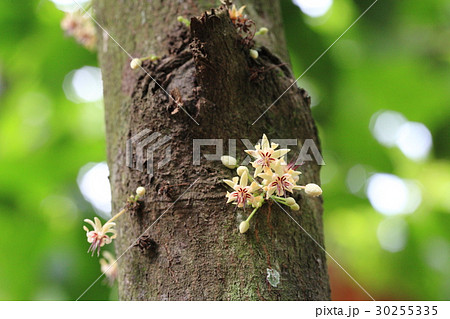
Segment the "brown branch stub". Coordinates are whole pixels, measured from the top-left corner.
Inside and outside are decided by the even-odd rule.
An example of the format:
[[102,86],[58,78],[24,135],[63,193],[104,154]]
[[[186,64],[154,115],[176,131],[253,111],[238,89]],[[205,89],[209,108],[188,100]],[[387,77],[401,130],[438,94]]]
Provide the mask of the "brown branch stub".
[[139,237],[137,241],[134,245],[134,247],[138,247],[141,251],[155,252],[157,248],[157,243],[147,235],[141,235],[143,236]]

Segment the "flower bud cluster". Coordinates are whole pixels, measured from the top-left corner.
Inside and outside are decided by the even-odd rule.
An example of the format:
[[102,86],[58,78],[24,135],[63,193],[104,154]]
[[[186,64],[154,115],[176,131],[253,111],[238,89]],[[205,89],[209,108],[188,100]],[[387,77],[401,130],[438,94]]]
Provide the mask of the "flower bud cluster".
[[287,149],[278,149],[278,144],[274,143],[270,143],[266,135],[264,134],[260,143],[255,145],[255,150],[244,151],[255,159],[250,163],[254,170],[253,174],[250,174],[249,168],[245,166],[238,166],[236,159],[230,156],[222,156],[221,160],[224,165],[232,170],[236,168],[237,176],[229,180],[222,180],[234,191],[226,193],[227,203],[231,203],[236,205],[240,208],[251,206],[253,210],[249,217],[239,225],[239,229],[241,233],[245,233],[249,228],[249,221],[257,210],[267,201],[274,201],[287,206],[293,211],[297,211],[301,208],[294,198],[289,195],[294,193],[295,190],[303,190],[307,196],[316,197],[322,195],[322,190],[317,184],[311,183],[304,185],[297,185],[301,172],[296,170],[297,166],[293,163],[287,164],[283,157],[291,150]]

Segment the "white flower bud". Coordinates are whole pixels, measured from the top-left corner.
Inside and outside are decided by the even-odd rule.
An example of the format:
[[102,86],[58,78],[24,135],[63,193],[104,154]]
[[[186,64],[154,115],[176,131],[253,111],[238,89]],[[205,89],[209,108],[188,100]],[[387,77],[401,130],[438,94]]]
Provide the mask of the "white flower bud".
[[249,222],[247,221],[242,221],[239,226],[239,229],[240,233],[244,233],[248,231],[249,227]]
[[147,190],[143,187],[138,187],[136,190],[136,194],[140,197],[144,196],[146,191]]
[[245,166],[239,166],[237,169],[237,173],[239,176],[243,176],[242,175],[245,171],[248,175],[249,171],[248,168]]
[[223,156],[222,155],[221,160],[224,166],[228,167],[226,168],[234,169],[237,165],[237,161],[234,157],[228,156]]
[[286,198],[285,201],[286,205],[291,206],[295,204],[296,204],[296,202],[294,198],[290,197]]
[[257,50],[252,49],[248,50],[250,51],[250,55],[253,59],[257,59],[259,56],[259,54]]
[[132,59],[130,63],[130,67],[133,69],[135,69],[139,68],[142,64],[142,60],[138,58],[133,58],[135,59]]
[[322,193],[322,189],[316,184],[312,183],[305,185],[305,192],[307,195],[315,197],[321,195]]
[[290,209],[294,211],[298,211],[300,208],[298,204],[293,204],[295,205],[292,205],[291,204]]

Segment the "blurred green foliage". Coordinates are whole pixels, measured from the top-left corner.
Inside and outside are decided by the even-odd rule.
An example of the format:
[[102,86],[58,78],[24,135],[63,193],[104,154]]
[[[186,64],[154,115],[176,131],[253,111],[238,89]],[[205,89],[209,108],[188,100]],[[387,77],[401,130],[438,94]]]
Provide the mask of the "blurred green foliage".
[[[323,170],[325,240],[327,249],[355,279],[377,299],[450,299],[450,198],[448,188],[450,184],[449,143],[450,97],[450,6],[447,1],[380,1],[360,19],[299,82],[300,86],[310,87],[312,98],[321,101],[311,110],[318,125],[326,165]],[[407,225],[406,244],[402,250],[394,253],[382,249],[377,238],[377,227],[386,217],[374,210],[364,195],[364,189],[357,194],[351,194],[346,184],[348,170],[358,164],[366,168],[368,174],[382,172],[394,174],[402,178],[414,180],[419,184],[422,192],[422,203],[414,213],[392,217],[404,220]],[[324,17],[316,18],[306,17],[289,1],[282,1],[286,35],[295,73],[299,76],[373,1],[335,0],[330,10]],[[424,123],[432,134],[434,146],[431,155],[425,160],[417,162],[410,160],[397,148],[388,148],[377,142],[369,128],[371,117],[380,110],[392,110],[402,113],[408,120]],[[369,299],[333,262],[329,260],[333,299]]]
[[[83,218],[92,218],[93,210],[80,194],[76,180],[79,169],[88,162],[105,161],[104,120],[102,106],[91,103],[75,104],[67,99],[62,88],[63,80],[68,73],[85,65],[97,65],[96,55],[79,46],[72,38],[65,37],[59,25],[64,13],[56,9],[51,1],[0,1],[0,28],[2,32],[0,39],[0,76],[1,80],[0,111],[0,217],[1,232],[0,249],[2,253],[0,267],[0,299],[25,300],[39,299],[52,300],[76,299],[99,274],[100,268],[97,258],[91,258],[86,252],[88,247],[82,225]],[[100,283],[92,287],[91,299],[109,299],[110,290]]]
[[[450,199],[448,190],[450,185],[449,139],[450,91],[450,5],[446,0],[424,1],[420,0],[400,1],[380,0],[353,28],[349,30],[298,83],[313,95],[313,113],[319,128],[326,165],[322,172],[325,212],[324,218],[327,250],[377,299],[450,299]],[[88,247],[82,227],[82,219],[94,217],[93,208],[82,198],[76,181],[79,170],[84,164],[106,160],[102,103],[75,103],[66,99],[62,86],[67,73],[86,65],[97,66],[96,55],[80,46],[71,38],[65,37],[59,25],[64,14],[49,1],[18,1],[6,0],[0,2],[0,168],[0,250],[2,254],[0,265],[0,300],[41,300],[76,299],[100,274],[98,259],[85,254]],[[415,213],[392,216],[407,223],[406,243],[400,251],[390,252],[381,247],[377,235],[379,224],[388,217],[374,210],[365,195],[364,189],[351,193],[346,185],[348,170],[358,164],[369,174],[384,172],[418,182],[422,193],[422,201]],[[283,20],[294,72],[298,76],[373,2],[358,0],[335,0],[331,8],[323,17],[313,18],[306,15],[289,0],[282,0]],[[381,110],[392,110],[402,113],[408,120],[424,123],[433,136],[433,151],[426,160],[416,161],[409,159],[396,147],[386,147],[377,142],[369,128],[372,115]],[[329,259],[334,299],[365,299],[369,298]],[[106,300],[116,298],[116,291],[97,282],[86,295],[86,299]]]

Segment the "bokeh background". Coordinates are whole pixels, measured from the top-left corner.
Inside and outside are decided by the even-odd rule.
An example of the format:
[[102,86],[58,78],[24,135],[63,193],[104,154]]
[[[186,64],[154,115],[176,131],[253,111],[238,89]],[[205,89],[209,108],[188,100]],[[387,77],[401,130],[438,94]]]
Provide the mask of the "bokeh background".
[[[314,65],[298,83],[312,95],[312,110],[319,129],[326,164],[322,171],[326,249],[378,300],[446,300],[450,299],[450,60],[450,3],[445,0],[424,1],[420,0],[397,1],[379,0],[377,4]],[[85,254],[88,247],[82,227],[84,218],[107,215],[110,209],[105,148],[101,76],[95,53],[78,44],[73,37],[66,36],[60,25],[71,0],[2,0],[0,7],[0,300],[74,300],[101,274],[98,259]],[[298,76],[374,1],[368,0],[282,0],[283,20],[294,73]],[[329,260],[333,300],[369,300],[368,296],[335,264]],[[117,300],[117,288],[98,281],[83,298],[94,300]]]

